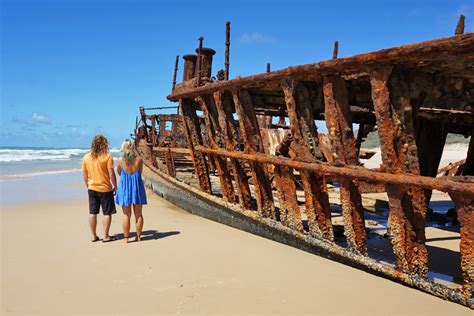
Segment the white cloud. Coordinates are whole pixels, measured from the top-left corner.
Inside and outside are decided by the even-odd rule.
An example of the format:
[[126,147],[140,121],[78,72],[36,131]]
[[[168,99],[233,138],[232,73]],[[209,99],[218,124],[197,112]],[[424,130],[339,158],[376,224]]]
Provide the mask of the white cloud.
[[261,44],[270,44],[275,42],[276,41],[273,37],[257,32],[251,32],[249,33],[244,33],[240,38],[240,43],[245,44],[250,44],[254,43]]
[[37,122],[42,123],[49,123],[50,121],[49,117],[45,115],[40,114],[35,112],[33,112],[32,115],[32,119]]

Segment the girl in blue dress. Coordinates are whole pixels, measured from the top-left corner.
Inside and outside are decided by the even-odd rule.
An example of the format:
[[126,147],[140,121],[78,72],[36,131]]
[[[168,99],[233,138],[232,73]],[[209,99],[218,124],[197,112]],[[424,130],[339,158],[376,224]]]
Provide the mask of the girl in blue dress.
[[147,204],[146,194],[141,176],[143,166],[143,162],[141,158],[135,155],[133,148],[133,143],[130,139],[126,139],[122,144],[120,149],[121,157],[117,165],[117,172],[120,177],[116,197],[116,203],[121,206],[124,214],[123,223],[124,242],[128,244],[128,240],[130,231],[130,222],[132,207],[132,205],[136,224],[136,241],[140,241],[143,228],[144,221],[142,213],[142,206]]

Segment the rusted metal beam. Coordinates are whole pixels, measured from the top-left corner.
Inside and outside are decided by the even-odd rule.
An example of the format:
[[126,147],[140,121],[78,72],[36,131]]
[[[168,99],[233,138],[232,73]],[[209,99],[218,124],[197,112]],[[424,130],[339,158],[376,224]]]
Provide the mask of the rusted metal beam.
[[455,31],[455,35],[460,35],[464,33],[465,23],[465,17],[464,15],[460,15]]
[[[313,171],[321,175],[332,174],[338,176],[348,177],[352,179],[360,179],[375,182],[390,184],[410,186],[416,186],[425,189],[435,189],[444,192],[459,192],[467,194],[474,195],[474,184],[466,182],[467,183],[452,181],[446,178],[435,178],[420,176],[409,174],[395,174],[391,173],[374,171],[363,167],[345,166],[341,166],[331,165],[323,162],[309,163],[297,161],[282,157],[271,156],[262,154],[248,154],[240,152],[235,152],[223,150],[215,150],[200,146],[195,149],[205,154],[220,155],[232,158],[269,164],[285,166],[296,169]],[[467,179],[473,177],[464,177]]]
[[292,176],[292,170],[285,166],[275,166],[274,171],[276,187],[280,210],[280,220],[282,224],[298,231],[303,231],[303,228],[301,220],[301,212],[298,203],[296,192],[296,186]]
[[188,148],[184,148],[166,147],[153,147],[153,151],[158,153],[159,152],[164,153],[168,151],[168,148],[172,153],[181,154],[190,154],[190,150]]
[[[396,151],[401,164],[402,172],[418,175],[422,174],[421,172],[419,147],[416,141],[416,133],[415,124],[419,121],[415,121],[415,116],[416,108],[423,98],[418,96],[416,100],[411,100],[413,85],[410,84],[413,80],[406,72],[400,69],[395,69],[392,73],[392,78],[390,82],[392,114],[392,120],[394,128],[396,132],[394,142]],[[406,192],[402,198],[402,204],[406,219],[405,228],[410,234],[407,239],[407,251],[408,259],[411,265],[411,271],[423,277],[427,277],[428,267],[428,253],[425,244],[426,239],[425,234],[425,217],[429,202],[425,191],[417,187],[406,188]]]
[[[197,98],[197,100],[203,110],[205,123],[209,136],[209,144],[211,148],[216,149],[223,146],[224,141],[222,139],[220,127],[218,121],[218,114],[214,103],[211,98],[203,96]],[[225,200],[231,203],[235,203],[235,198],[234,191],[229,171],[227,167],[227,160],[225,157],[213,156],[220,182],[222,194]]]
[[177,75],[179,59],[179,55],[177,55],[176,58],[175,62],[173,78],[172,87],[172,92],[175,88]]
[[196,72],[196,86],[199,87],[201,83],[202,69],[202,64],[203,58],[202,54],[203,42],[203,38],[201,35],[198,40],[199,40],[199,44],[198,51],[196,67],[197,71]]
[[[233,90],[232,93],[235,107],[239,120],[240,130],[244,143],[244,152],[249,154],[264,153],[263,143],[261,139],[260,133],[250,94],[245,90]],[[255,162],[251,162],[252,176],[254,183],[255,196],[257,201],[257,207],[260,213],[264,216],[275,219],[276,217],[270,182],[268,180],[263,166]]]
[[226,31],[225,50],[225,80],[229,80],[229,68],[230,62],[229,62],[230,42],[230,21],[227,21],[226,24]]
[[[225,148],[229,151],[233,151],[238,150],[237,132],[234,125],[234,119],[230,107],[229,100],[223,100],[222,92],[215,92],[213,95],[214,101],[218,115],[218,121],[225,144]],[[250,210],[252,209],[251,191],[250,190],[247,176],[243,167],[237,159],[230,159],[229,163],[236,183],[236,187],[240,205],[245,209]]]
[[[148,108],[141,107],[141,109],[146,110],[153,110],[170,109],[176,109],[179,107],[177,106],[164,106],[162,107],[146,107]],[[143,118],[142,119],[143,121]]]
[[337,59],[338,53],[339,44],[338,41],[335,41],[334,44],[333,54],[332,58],[335,59]]
[[460,244],[461,268],[463,279],[463,286],[462,288],[463,294],[470,298],[474,298],[474,195],[468,195],[460,193],[449,193],[454,202],[456,207],[457,217],[460,223],[460,233],[461,239]]
[[[291,81],[283,81],[282,85],[290,123],[290,129],[293,137],[295,148],[296,160],[310,163],[316,161],[316,157],[310,151],[311,148],[315,149],[315,139],[317,139],[317,133],[315,127],[309,124],[314,124],[311,113],[308,109],[307,99],[303,100],[297,100],[295,93],[297,82]],[[320,236],[329,240],[333,240],[333,233],[329,203],[327,191],[323,178],[305,170],[300,170],[305,196],[305,206],[311,235]],[[303,97],[303,93],[297,95]]]
[[193,161],[196,173],[199,184],[201,190],[207,193],[212,194],[211,188],[211,184],[209,176],[208,166],[205,158],[203,154],[195,149],[202,144],[202,140],[199,120],[196,114],[196,110],[193,101],[187,99],[183,99],[180,101],[183,112],[186,126],[186,131],[188,136],[190,153]]
[[[337,164],[344,165],[357,165],[358,161],[356,145],[356,141],[353,135],[352,124],[347,96],[346,87],[344,79],[340,77],[325,77],[323,83],[323,87],[325,106],[325,117],[334,160]],[[349,248],[364,255],[367,254],[364,211],[361,201],[361,195],[357,186],[352,179],[338,176],[337,180],[340,186],[340,197],[344,226],[344,235],[346,236]]]
[[429,60],[433,63],[443,63],[448,61],[445,57],[447,51],[452,59],[459,60],[458,65],[466,65],[470,62],[474,61],[474,57],[472,53],[474,49],[474,33],[467,33],[461,35],[411,44],[343,58],[333,59],[316,63],[289,67],[288,68],[268,73],[245,77],[239,77],[232,80],[216,82],[212,84],[196,88],[177,87],[174,92],[167,97],[171,101],[175,101],[181,98],[206,94],[221,90],[246,87],[257,83],[261,85],[273,82],[277,84],[285,79],[297,79],[310,76],[321,78],[328,75],[341,74],[358,74],[363,73],[362,69],[369,64],[374,67],[378,65],[386,65],[392,63],[397,64],[403,57],[403,63],[408,64],[418,65],[421,60]]
[[[390,96],[388,80],[392,72],[392,67],[370,69],[372,93],[381,147],[382,159],[385,169],[393,173],[408,173],[419,174],[419,169],[416,144],[414,142],[412,115],[404,80],[396,81],[401,87],[397,95],[393,97],[396,107],[392,107]],[[403,271],[417,274],[424,278],[427,273],[427,253],[425,242],[424,226],[426,207],[426,198],[420,188],[409,188],[399,185],[390,184],[386,186],[390,209],[390,228],[392,232],[392,239],[393,251],[397,259],[397,267]],[[410,113],[402,113],[408,109]]]
[[174,160],[172,151],[171,150],[169,146],[168,149],[165,153],[165,162],[167,169],[169,175],[174,178],[176,177],[176,172]]
[[157,116],[153,115],[151,117],[151,140],[152,146],[155,146],[156,144],[156,117]]
[[467,160],[463,159],[453,163],[449,163],[448,165],[444,167],[439,169],[437,172],[437,176],[443,176],[441,177],[450,176],[457,176],[461,174],[463,169],[463,167],[466,161]]

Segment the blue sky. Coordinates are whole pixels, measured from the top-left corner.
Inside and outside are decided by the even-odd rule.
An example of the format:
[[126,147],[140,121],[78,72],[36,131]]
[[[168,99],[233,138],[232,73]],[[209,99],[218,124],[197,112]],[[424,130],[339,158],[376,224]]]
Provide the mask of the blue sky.
[[[1,0],[1,115],[0,146],[29,146],[88,147],[92,136],[104,132],[115,148],[132,131],[139,106],[172,105],[165,98],[170,93],[175,56],[193,52],[198,43],[197,38],[204,35],[204,46],[216,49],[212,73],[223,67],[225,21],[231,20],[230,78],[264,72],[267,62],[271,62],[272,70],[331,58],[333,41],[339,40],[339,57],[346,56],[409,43],[453,35],[459,13],[466,15],[466,31],[474,31],[474,10],[472,1],[202,1],[150,1],[68,0],[45,1]],[[182,67],[177,75],[180,80]]]

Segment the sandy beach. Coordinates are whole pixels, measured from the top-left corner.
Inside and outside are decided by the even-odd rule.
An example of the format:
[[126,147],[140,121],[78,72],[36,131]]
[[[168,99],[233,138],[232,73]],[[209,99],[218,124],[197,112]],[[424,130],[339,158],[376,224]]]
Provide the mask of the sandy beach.
[[[297,1],[179,1],[121,0],[0,0],[0,122],[0,316],[177,315],[384,315],[474,316],[474,212],[474,97],[474,1]],[[139,242],[130,204],[145,203],[145,189],[148,201],[139,217]],[[123,230],[123,210],[117,204],[125,205],[125,240]]]
[[[145,210],[145,234],[142,242],[125,244],[120,241],[109,243],[90,243],[87,222],[87,198],[2,206],[2,252],[1,269],[2,315],[112,315],[179,314],[270,314],[293,315],[303,314],[372,315],[472,315],[472,311],[466,308],[335,262],[186,213],[164,200],[149,193],[149,204]],[[121,234],[120,213],[113,218],[112,233]]]

